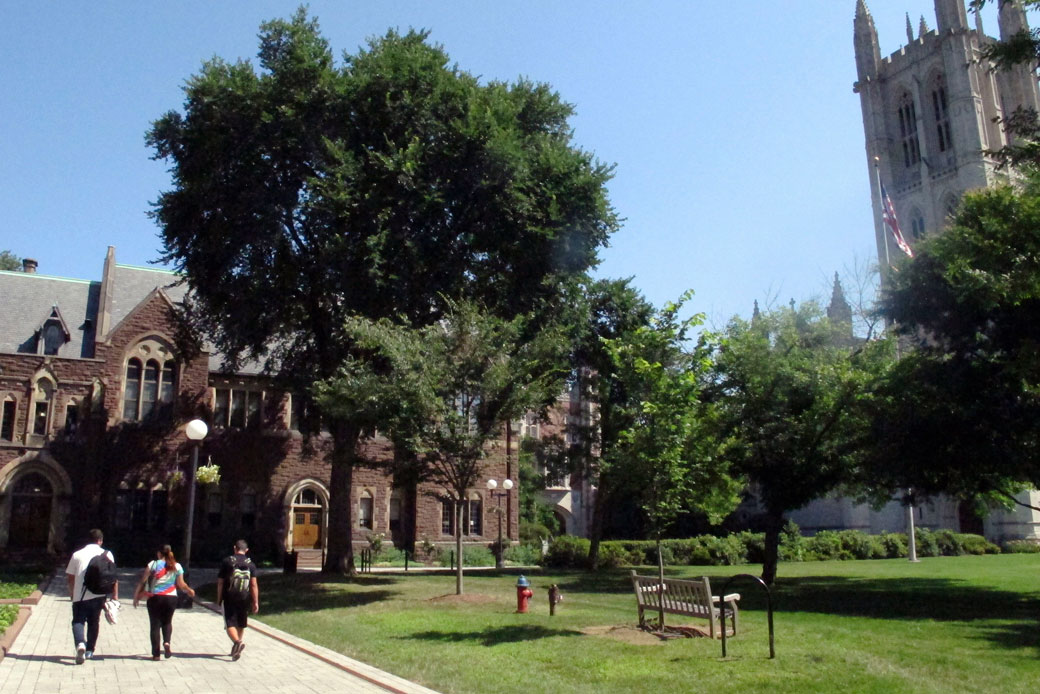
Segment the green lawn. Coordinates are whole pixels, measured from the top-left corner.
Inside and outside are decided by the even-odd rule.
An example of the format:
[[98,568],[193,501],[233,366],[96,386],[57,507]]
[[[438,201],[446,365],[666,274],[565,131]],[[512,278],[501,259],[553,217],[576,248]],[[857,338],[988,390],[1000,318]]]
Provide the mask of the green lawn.
[[[569,692],[845,692],[1036,692],[1040,675],[1040,554],[927,558],[917,564],[896,560],[782,564],[774,596],[777,659],[769,660],[764,593],[753,583],[740,584],[742,632],[728,642],[729,658],[722,660],[720,643],[706,638],[668,640],[641,645],[581,631],[588,627],[635,626],[635,603],[625,571],[602,574],[530,574],[535,594],[531,614],[514,615],[516,573],[466,576],[467,602],[442,597],[454,593],[453,576],[366,576],[352,582],[311,574],[262,576],[261,618],[272,625],[443,692],[535,694]],[[710,575],[717,593],[726,577],[759,567],[686,567],[668,573],[678,576]],[[545,590],[556,581],[565,595],[555,617],[549,617]]]

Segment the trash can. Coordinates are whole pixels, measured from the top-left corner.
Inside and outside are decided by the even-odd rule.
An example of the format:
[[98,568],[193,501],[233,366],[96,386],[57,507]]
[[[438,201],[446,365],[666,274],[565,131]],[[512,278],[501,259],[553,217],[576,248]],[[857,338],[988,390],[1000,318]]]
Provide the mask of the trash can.
[[288,574],[292,573],[293,574],[297,572],[297,568],[298,554],[294,551],[289,551],[284,553],[283,562],[283,569],[284,573]]

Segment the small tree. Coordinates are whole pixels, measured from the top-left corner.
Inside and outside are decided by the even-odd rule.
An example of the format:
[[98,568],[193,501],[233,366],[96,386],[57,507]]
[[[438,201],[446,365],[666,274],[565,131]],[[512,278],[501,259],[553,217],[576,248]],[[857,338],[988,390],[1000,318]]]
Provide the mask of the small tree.
[[749,322],[735,317],[722,334],[709,337],[714,346],[712,398],[718,408],[717,434],[725,442],[723,454],[735,471],[749,478],[765,516],[765,556],[761,578],[771,585],[776,575],[780,535],[787,513],[839,488],[853,485],[870,444],[870,422],[865,402],[889,361],[890,345],[884,341],[861,342],[850,346],[843,331],[838,333],[814,303],[762,313]]
[[488,315],[473,304],[459,302],[439,323],[415,330],[383,322],[352,319],[347,331],[368,354],[367,359],[350,361],[337,376],[318,385],[317,396],[323,407],[335,412],[361,407],[368,402],[380,429],[393,440],[398,456],[418,461],[422,478],[443,488],[446,500],[454,505],[457,564],[457,594],[463,594],[462,536],[467,496],[482,481],[490,444],[498,438],[503,423],[554,400],[565,374],[565,342],[555,330],[545,329],[528,337],[529,323],[522,316],[509,321]]
[[[716,523],[736,506],[739,484],[728,475],[726,460],[715,455],[707,427],[702,426],[701,387],[709,365],[707,349],[700,342],[691,352],[685,349],[688,331],[702,322],[703,316],[699,314],[685,320],[678,319],[681,303],[666,305],[646,326],[605,343],[614,363],[614,373],[629,394],[627,426],[620,431],[617,444],[611,451],[605,465],[626,470],[626,476],[637,481],[638,495],[657,547],[660,587],[664,585],[664,566],[660,543],[664,534],[682,510],[703,511]],[[661,602],[660,627],[664,626],[663,602]]]
[[0,271],[17,271],[22,269],[22,264],[21,259],[16,256],[9,250],[0,251]]

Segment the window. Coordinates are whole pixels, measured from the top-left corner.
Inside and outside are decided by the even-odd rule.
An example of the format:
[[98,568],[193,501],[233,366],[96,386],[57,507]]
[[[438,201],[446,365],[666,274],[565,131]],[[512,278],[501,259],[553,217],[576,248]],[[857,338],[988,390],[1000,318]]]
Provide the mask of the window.
[[369,529],[373,529],[373,519],[374,501],[372,495],[369,491],[365,490],[361,494],[358,510],[358,527]]
[[214,427],[231,427],[236,428],[259,427],[261,418],[261,405],[263,397],[263,391],[226,388],[215,388],[214,411]]
[[44,327],[42,332],[43,342],[43,353],[46,355],[57,355],[60,347],[65,341],[65,335],[59,323],[55,321],[48,321]]
[[945,88],[942,76],[935,79],[932,95],[932,101],[936,133],[939,151],[944,152],[952,148],[952,139]]
[[78,427],[79,407],[75,402],[69,402],[66,407],[64,431],[68,435],[72,435],[76,433]]
[[911,213],[911,227],[912,237],[916,240],[922,239],[925,235],[925,225],[923,217],[915,211]]
[[160,484],[152,489],[143,488],[131,489],[124,481],[116,493],[114,500],[114,514],[113,519],[115,528],[122,530],[165,530],[167,518],[167,492]]
[[402,493],[400,489],[394,489],[390,497],[389,510],[389,530],[393,533],[398,533],[401,529],[402,499]]
[[467,535],[482,535],[483,530],[483,526],[482,522],[483,518],[482,503],[480,496],[474,493],[468,501],[464,509],[466,517]]
[[243,494],[240,502],[239,509],[241,516],[241,526],[247,529],[251,529],[255,528],[256,511],[256,493],[248,489]]
[[455,503],[447,498],[442,501],[442,534],[454,536],[455,522]]
[[208,494],[206,504],[207,521],[210,528],[220,528],[222,520],[222,512],[223,502],[221,493],[218,491],[213,491]]
[[132,357],[128,360],[125,375],[123,406],[123,420],[128,421],[140,421],[155,417],[164,416],[168,417],[171,413],[175,390],[176,366],[172,361],[161,362],[156,359],[143,360],[137,357]]
[[293,501],[294,505],[320,505],[320,501],[315,490],[311,488],[306,488],[297,493]]
[[540,419],[537,413],[529,412],[523,416],[520,421],[519,432],[521,439],[528,438],[536,439],[540,438]]
[[48,434],[51,403],[53,396],[54,386],[48,379],[42,378],[37,383],[34,395],[33,422],[33,432],[35,435],[44,436]]
[[898,113],[899,125],[905,166],[910,167],[917,164],[920,159],[920,154],[917,130],[916,109],[912,97],[909,92],[905,92],[901,98]]
[[3,400],[2,410],[0,410],[0,440],[9,441],[14,441],[16,409],[16,402],[12,397],[8,397]]

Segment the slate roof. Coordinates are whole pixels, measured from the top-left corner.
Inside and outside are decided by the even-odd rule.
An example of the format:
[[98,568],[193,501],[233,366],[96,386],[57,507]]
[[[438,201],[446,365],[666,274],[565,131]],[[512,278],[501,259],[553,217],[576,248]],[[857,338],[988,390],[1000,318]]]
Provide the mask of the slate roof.
[[36,353],[36,332],[51,314],[53,307],[57,306],[70,332],[70,341],[59,349],[59,356],[89,358],[94,357],[94,342],[101,281],[78,280],[32,273],[0,271],[0,353]]

